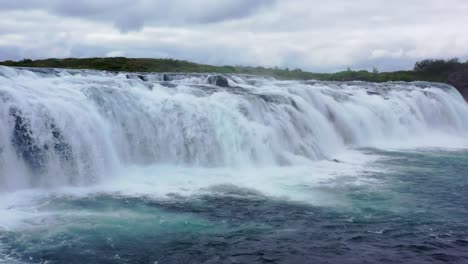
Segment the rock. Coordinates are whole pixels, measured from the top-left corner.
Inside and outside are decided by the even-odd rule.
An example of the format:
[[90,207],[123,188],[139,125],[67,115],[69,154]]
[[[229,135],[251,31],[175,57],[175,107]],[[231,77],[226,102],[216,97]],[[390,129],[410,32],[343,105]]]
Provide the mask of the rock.
[[9,112],[14,124],[12,143],[19,158],[21,158],[32,171],[40,173],[44,172],[48,157],[47,152],[53,150],[61,160],[63,162],[73,165],[73,154],[72,147],[68,144],[59,128],[53,123],[49,125],[52,137],[51,144],[40,145],[35,139],[31,126],[30,120],[25,117],[20,109],[15,108],[11,108]]
[[463,69],[449,74],[448,79],[448,83],[453,86],[462,94],[464,98],[468,101],[468,69]]
[[168,82],[168,81],[172,81],[172,77],[171,79],[170,76],[167,74],[163,74],[163,81]]
[[63,136],[61,131],[57,128],[55,124],[52,123],[50,126],[51,132],[52,130],[52,135],[54,139],[54,149],[58,156],[64,161],[72,161],[73,159],[73,154],[71,146],[66,142],[64,137]]
[[34,171],[38,171],[42,170],[45,163],[45,156],[44,150],[37,145],[33,137],[31,129],[30,121],[24,117],[22,111],[16,108],[11,108],[9,112],[11,117],[13,118],[14,124],[12,143],[16,150],[17,155]]
[[126,78],[129,79],[139,79],[146,82],[147,80],[148,82],[148,77],[144,75],[138,74],[134,75],[136,74],[126,74]]
[[143,75],[137,75],[138,78],[143,81],[148,81],[148,77]]
[[371,91],[367,91],[367,94],[370,95],[379,95],[380,97],[381,94],[377,92]]
[[177,86],[178,85],[167,81],[163,82],[160,82],[159,84],[165,87],[172,88],[176,88]]
[[292,106],[297,110],[299,110],[299,108],[296,102],[292,99],[291,98],[279,95],[272,95],[262,94],[258,94],[259,97],[264,101],[269,103],[282,104],[287,104]]
[[228,81],[225,77],[217,75],[218,76],[209,76],[208,79],[208,83],[214,85],[221,87],[227,88],[230,87]]

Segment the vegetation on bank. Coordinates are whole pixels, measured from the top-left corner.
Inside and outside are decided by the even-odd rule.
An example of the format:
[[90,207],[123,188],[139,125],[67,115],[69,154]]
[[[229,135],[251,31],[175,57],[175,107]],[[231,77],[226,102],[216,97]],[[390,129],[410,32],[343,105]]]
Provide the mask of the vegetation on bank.
[[34,60],[25,59],[20,61],[6,61],[0,62],[0,65],[20,67],[43,67],[77,69],[90,69],[114,71],[143,72],[194,72],[198,73],[205,72],[249,74],[271,76],[280,79],[296,79],[303,80],[310,79],[340,81],[347,81],[356,80],[377,82],[396,81],[413,81],[417,80],[439,82],[448,82],[449,75],[454,72],[468,69],[468,62],[461,63],[458,59],[442,60],[424,60],[416,63],[413,70],[407,71],[385,72],[380,72],[376,69],[370,72],[365,70],[355,71],[349,69],[345,71],[333,73],[315,73],[303,71],[299,69],[291,70],[287,69],[256,67],[234,66],[216,66],[200,64],[181,60],[167,59],[142,59],[119,57],[111,58],[78,58],[56,59]]

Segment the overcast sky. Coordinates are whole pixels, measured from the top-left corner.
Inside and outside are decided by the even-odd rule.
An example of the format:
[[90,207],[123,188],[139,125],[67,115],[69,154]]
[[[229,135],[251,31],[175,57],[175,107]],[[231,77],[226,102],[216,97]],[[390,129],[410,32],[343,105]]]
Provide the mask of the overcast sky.
[[458,57],[464,60],[468,58],[468,0],[231,0],[37,0],[0,0],[0,60],[29,58],[115,56],[162,58],[174,58],[219,65],[254,65],[288,67],[316,71],[334,71],[350,67],[354,69],[369,69],[375,66],[382,70],[409,69],[416,60],[424,58],[445,58]]

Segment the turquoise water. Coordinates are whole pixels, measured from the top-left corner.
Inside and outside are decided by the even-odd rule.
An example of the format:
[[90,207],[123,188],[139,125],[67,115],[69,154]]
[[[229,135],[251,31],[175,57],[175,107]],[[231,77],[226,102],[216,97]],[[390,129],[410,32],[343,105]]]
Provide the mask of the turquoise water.
[[291,186],[303,192],[315,192],[325,199],[334,199],[333,204],[326,201],[310,203],[285,196],[266,195],[253,186],[249,188],[232,185],[218,185],[207,191],[186,195],[170,194],[162,198],[146,195],[127,195],[115,193],[97,192],[89,195],[59,194],[38,195],[32,202],[5,209],[5,211],[19,209],[27,215],[19,220],[14,220],[0,231],[0,263],[254,263],[468,263],[468,151],[450,151],[438,149],[411,151],[381,151],[368,149],[361,151],[371,156],[379,156],[358,176],[342,176],[323,181],[314,186]]

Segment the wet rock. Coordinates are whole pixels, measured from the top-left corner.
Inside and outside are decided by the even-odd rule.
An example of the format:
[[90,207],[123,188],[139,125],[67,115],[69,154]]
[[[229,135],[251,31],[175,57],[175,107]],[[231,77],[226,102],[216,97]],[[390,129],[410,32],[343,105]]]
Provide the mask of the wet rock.
[[126,74],[126,78],[129,79],[138,79],[142,81],[146,81],[145,82],[149,80],[147,76],[140,74]]
[[160,82],[159,84],[165,87],[170,88],[176,88],[177,86],[178,85],[167,81],[163,82]]
[[11,108],[9,112],[10,116],[13,120],[14,126],[12,141],[12,145],[13,145],[19,158],[23,160],[28,167],[32,170],[39,173],[43,172],[47,163],[47,152],[51,150],[55,152],[62,162],[72,165],[73,161],[73,154],[72,147],[68,144],[59,128],[52,122],[49,126],[53,140],[50,143],[42,145],[37,142],[34,138],[30,122],[23,114],[22,111],[16,108]]
[[270,103],[281,104],[285,104],[293,106],[296,110],[299,110],[299,108],[296,102],[292,99],[291,98],[279,95],[272,95],[262,94],[258,94],[258,98],[259,97],[264,101]]
[[50,126],[54,140],[54,149],[57,154],[62,160],[67,161],[71,161],[73,158],[72,149],[70,145],[66,142],[61,132],[55,125],[56,124],[51,124]]
[[198,76],[202,76],[198,74],[179,73],[164,73],[162,76],[162,81],[167,82],[182,80],[188,78]]
[[37,171],[42,170],[45,163],[45,154],[43,149],[37,145],[33,137],[31,129],[30,121],[26,119],[23,115],[22,111],[16,108],[11,108],[9,113],[13,120],[14,124],[12,143],[16,150],[18,157],[22,159],[31,169]]
[[377,92],[371,91],[367,91],[367,94],[370,95],[376,95],[380,96],[383,95]]
[[163,79],[162,77],[163,81],[167,82],[172,81],[172,77],[171,79],[170,76],[167,74],[163,74]]
[[138,78],[143,81],[148,81],[148,77],[143,75],[137,75]]
[[225,77],[217,75],[218,76],[209,76],[208,79],[208,83],[214,85],[221,87],[227,88],[230,87],[228,81]]

